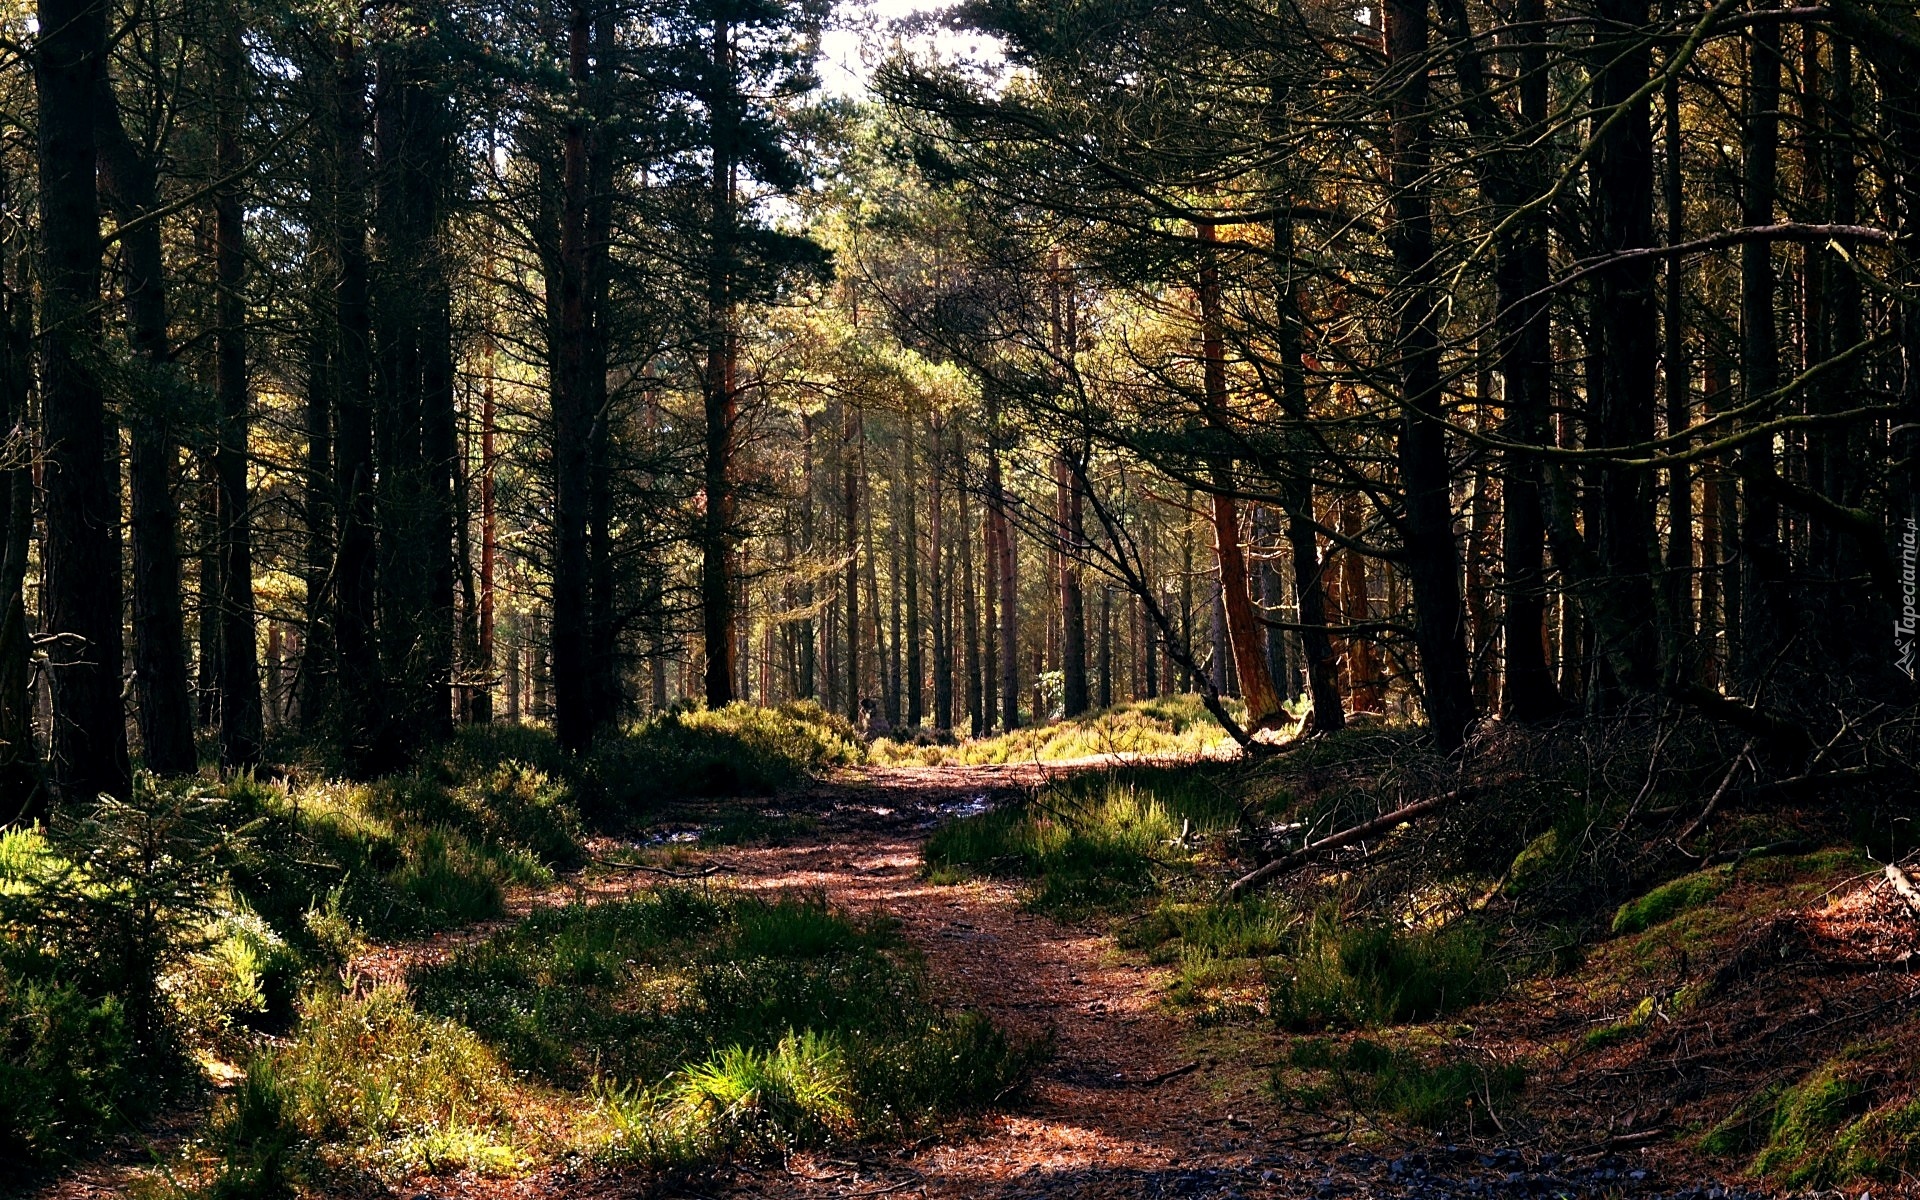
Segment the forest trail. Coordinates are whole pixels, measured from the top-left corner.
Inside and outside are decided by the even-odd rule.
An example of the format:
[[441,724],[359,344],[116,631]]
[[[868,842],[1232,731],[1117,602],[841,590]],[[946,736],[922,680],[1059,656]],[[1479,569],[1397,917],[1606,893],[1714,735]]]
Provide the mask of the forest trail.
[[[1578,1163],[1509,1150],[1409,1144],[1389,1135],[1348,1142],[1349,1123],[1279,1107],[1265,1087],[1277,1045],[1255,1027],[1197,1025],[1161,1003],[1168,973],[1116,948],[1102,923],[1070,924],[1024,910],[1017,884],[987,879],[946,886],[922,878],[921,843],[942,822],[1001,803],[1069,771],[1116,765],[1114,755],[1084,762],[852,769],[774,801],[752,801],[766,816],[791,819],[796,832],[772,845],[720,847],[684,855],[684,869],[719,866],[714,883],[752,890],[814,892],[855,913],[886,915],[924,959],[948,1003],[982,1010],[1015,1035],[1049,1038],[1052,1051],[1022,1101],[906,1146],[852,1146],[751,1162],[680,1183],[580,1166],[558,1167],[513,1180],[462,1175],[423,1181],[398,1193],[412,1200],[609,1200],[644,1197],[683,1200],[841,1200],[895,1195],[940,1200],[1251,1200],[1268,1197],[1409,1197],[1442,1200],[1507,1193],[1573,1196],[1655,1196],[1660,1180],[1614,1156],[1586,1155]],[[418,942],[378,948],[354,962],[361,981],[403,981],[408,971],[473,942],[544,904],[615,901],[663,883],[657,873],[589,871],[548,891],[515,899],[509,917]],[[735,799],[680,806],[649,835],[692,835],[705,818],[742,807]],[[1704,1186],[1670,1195],[1731,1200],[1749,1192]],[[596,854],[637,844],[601,839]]]
[[[1229,1053],[1230,1030],[1196,1031],[1159,1004],[1165,972],[1120,954],[1099,927],[1064,923],[1022,910],[1017,886],[995,880],[936,886],[921,877],[921,843],[940,822],[998,803],[1067,771],[1114,765],[1114,755],[1082,762],[853,769],[763,806],[806,830],[774,845],[718,848],[689,856],[689,867],[719,865],[715,883],[752,890],[817,892],[852,912],[889,916],[927,963],[948,1003],[980,1009],[1016,1036],[1050,1038],[1052,1051],[1022,1103],[904,1148],[854,1147],[735,1167],[730,1173],[654,1194],[692,1198],[987,1197],[1222,1197],[1301,1194],[1302,1168],[1312,1165],[1271,1142],[1279,1123],[1261,1089],[1264,1067],[1256,1053]],[[396,981],[546,904],[609,902],[662,883],[661,875],[633,871],[591,871],[547,891],[515,898],[508,917],[414,942],[372,948],[349,969],[361,984]],[[486,1181],[471,1178],[431,1181],[422,1196],[633,1196],[634,1181],[615,1174]],[[690,833],[705,811],[739,806],[738,800],[677,808],[669,830]]]
[[1023,911],[1016,887],[994,880],[935,886],[921,877],[920,842],[941,819],[983,807],[1066,767],[1013,766],[868,769],[821,786],[803,802],[819,830],[795,844],[724,853],[741,888],[823,891],[838,906],[895,918],[905,939],[920,951],[951,1002],[981,1009],[1017,1036],[1052,1038],[1053,1055],[1016,1111],[987,1117],[961,1133],[895,1154],[854,1159],[842,1154],[793,1157],[782,1169],[742,1169],[728,1187],[689,1193],[742,1197],[842,1197],[899,1194],[934,1197],[1259,1195],[1263,1173],[1277,1181],[1283,1160],[1266,1158],[1247,1131],[1274,1128],[1255,1065],[1207,1046],[1159,1003],[1164,973],[1121,956],[1102,932]]

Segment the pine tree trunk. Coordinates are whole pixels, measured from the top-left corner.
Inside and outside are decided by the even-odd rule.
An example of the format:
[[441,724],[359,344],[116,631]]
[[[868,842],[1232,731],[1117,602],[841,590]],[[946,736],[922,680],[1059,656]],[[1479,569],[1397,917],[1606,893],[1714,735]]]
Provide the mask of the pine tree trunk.
[[736,501],[733,463],[738,406],[736,371],[738,335],[734,290],[737,192],[736,129],[739,118],[735,96],[733,26],[723,19],[713,29],[712,51],[717,93],[712,102],[712,172],[709,182],[710,236],[707,296],[708,347],[704,381],[706,450],[704,469],[705,509],[701,527],[701,604],[706,655],[705,689],[708,706],[716,709],[737,698],[732,673],[736,634],[734,616],[735,592],[731,556]]
[[[558,225],[557,279],[548,279],[550,385],[553,427],[554,510],[553,606],[550,633],[554,728],[561,748],[573,756],[590,750],[597,723],[596,671],[593,662],[592,557],[593,471],[592,307],[590,185],[591,130],[587,97],[592,75],[592,20],[585,0],[573,0],[568,33],[568,61],[573,100],[564,134]],[[726,492],[712,488],[715,373],[725,369],[723,330],[718,362],[710,345],[708,368],[708,511],[703,525],[702,552],[710,555],[716,528],[724,561]],[[710,701],[716,672],[727,694],[714,703],[731,699],[732,646],[725,636],[712,640],[706,646]],[[703,603],[717,603],[730,631],[731,593],[727,586],[716,599],[710,581],[703,578]],[[725,159],[717,149],[712,192],[724,194]],[[716,65],[723,61],[724,29],[715,32]],[[709,286],[709,321],[719,318]]]
[[844,423],[841,453],[841,530],[845,563],[842,596],[845,619],[845,712],[849,720],[859,722],[862,715],[859,606],[860,575],[859,562],[859,530],[857,458],[859,446],[864,436],[864,426],[858,409],[850,402],[844,406]]
[[[133,668],[143,765],[158,775],[187,775],[197,768],[182,609],[182,577],[179,546],[178,457],[171,410],[173,357],[169,334],[161,226],[155,219],[139,220],[159,207],[156,170],[126,133],[116,97],[104,71],[99,75],[97,121],[99,184],[118,223],[126,230],[122,237],[123,289],[128,342],[139,368],[137,392],[126,413],[129,430],[128,487],[131,510],[128,526],[132,554]],[[209,611],[201,619],[219,619]]]
[[[48,794],[42,785],[33,729],[31,641],[27,622],[25,586],[30,558],[33,520],[33,482],[30,464],[10,455],[10,465],[0,472],[0,796],[0,824],[24,824],[46,817]],[[25,448],[32,444],[29,404],[33,379],[33,323],[29,234],[23,218],[0,215],[0,425],[7,446]],[[17,214],[15,179],[5,159],[0,157],[0,214]]]
[[1413,594],[1416,646],[1427,718],[1436,744],[1449,751],[1460,744],[1473,714],[1460,591],[1460,561],[1452,526],[1448,458],[1437,324],[1441,296],[1436,277],[1429,180],[1431,168],[1429,23],[1426,0],[1392,0],[1385,9],[1388,70],[1394,79],[1390,109],[1392,194],[1389,239],[1398,290],[1399,324],[1395,368],[1400,386],[1403,419],[1398,460],[1405,501],[1401,519],[1405,567]]
[[1055,481],[1059,603],[1061,610],[1061,658],[1063,678],[1063,714],[1069,718],[1084,714],[1089,707],[1088,669],[1085,606],[1079,555],[1084,536],[1082,501],[1075,480],[1076,474],[1067,450],[1056,455],[1054,466]]
[[986,389],[988,437],[988,522],[993,541],[999,603],[998,649],[1002,729],[1008,732],[1019,727],[1018,600],[1016,570],[1016,549],[1008,516],[1000,455],[1000,440],[1003,435],[999,420],[997,390],[990,385]]
[[957,495],[962,607],[962,627],[963,667],[969,733],[977,738],[986,732],[988,710],[984,694],[980,645],[980,624],[973,548],[974,528],[968,502],[971,489],[964,483],[969,473],[963,468],[960,473],[963,481]]
[[944,528],[944,487],[947,458],[946,435],[942,422],[936,417],[932,430],[934,455],[929,467],[929,547],[931,624],[932,628],[933,711],[935,728],[942,731],[951,730],[953,722],[952,664]]
[[335,156],[339,180],[332,231],[338,240],[334,256],[341,273],[337,293],[339,335],[337,424],[335,429],[336,541],[334,626],[341,697],[342,745],[351,764],[364,774],[392,765],[387,694],[379,656],[377,614],[377,571],[374,496],[375,474],[371,366],[370,274],[366,233],[365,72],[358,50],[350,41],[340,43],[335,102]]
[[245,166],[240,141],[248,91],[247,61],[238,18],[229,18],[222,33],[219,69],[224,94],[218,119],[216,171],[227,183],[215,194],[217,314],[215,357],[219,430],[214,469],[218,481],[221,545],[221,763],[228,769],[249,767],[258,760],[265,734],[256,645],[252,547],[248,481],[250,380],[248,357],[244,212],[238,177]]
[[298,676],[300,726],[308,734],[320,734],[338,705],[333,608],[335,494],[333,421],[337,386],[336,355],[340,334],[335,297],[340,283],[335,215],[338,165],[330,137],[322,136],[314,150],[319,166],[308,211],[311,272],[308,283],[306,351],[307,371],[303,408],[306,444],[301,515],[305,526],[303,569],[306,597]]
[[[1662,593],[1666,636],[1662,651],[1663,675],[1673,682],[1692,682],[1695,674],[1693,587],[1694,559],[1693,473],[1690,464],[1681,463],[1666,469],[1668,540]],[[1663,387],[1667,438],[1672,439],[1669,453],[1684,455],[1691,443],[1685,432],[1692,424],[1691,370],[1686,335],[1685,264],[1677,258],[1665,263],[1663,311]],[[1664,143],[1663,184],[1667,245],[1674,246],[1685,240],[1684,140],[1678,72],[1670,72],[1664,87]]]
[[[1642,31],[1648,16],[1646,0],[1602,0],[1599,12],[1611,31],[1596,40],[1593,90],[1597,111],[1606,115],[1606,128],[1596,129],[1589,175],[1594,198],[1594,252],[1604,256],[1652,247],[1653,167],[1651,106],[1643,92],[1650,75],[1651,53]],[[1651,473],[1637,468],[1602,463],[1593,473],[1593,519],[1585,523],[1601,578],[1583,581],[1595,630],[1600,636],[1602,682],[1635,690],[1651,689],[1658,681],[1658,611],[1653,584],[1653,513]],[[1653,259],[1642,255],[1613,263],[1594,273],[1590,445],[1623,447],[1641,444],[1653,437],[1656,406],[1657,314]]]
[[33,66],[38,100],[42,401],[45,442],[46,527],[43,554],[43,612],[53,703],[51,777],[60,800],[86,804],[98,793],[127,797],[131,784],[120,696],[122,660],[120,514],[112,428],[95,366],[103,357],[100,332],[101,258],[95,136],[97,90],[106,64],[106,15],[103,0],[40,0]]
[[[1792,608],[1785,593],[1788,568],[1779,532],[1780,510],[1769,483],[1777,476],[1772,436],[1749,439],[1738,454],[1742,507],[1740,527],[1742,637],[1734,652],[1736,686],[1751,690],[1770,671],[1790,638]],[[1742,151],[1741,220],[1750,227],[1773,222],[1777,178],[1781,60],[1779,23],[1762,19],[1748,32],[1748,82]],[[1778,387],[1780,375],[1774,302],[1776,275],[1770,241],[1747,242],[1741,249],[1741,391],[1743,404],[1751,406]],[[1747,419],[1751,422],[1765,421],[1771,414],[1760,410]]]
[[809,699],[816,698],[818,690],[815,605],[816,601],[813,564],[817,549],[815,542],[815,495],[816,491],[814,442],[815,426],[811,413],[802,413],[802,493],[800,511],[800,548],[807,561],[800,592],[800,602],[806,615],[799,623],[797,634],[799,658],[799,696]]
[[[1246,702],[1248,727],[1256,731],[1279,726],[1286,717],[1265,662],[1263,636],[1253,608],[1250,579],[1240,535],[1232,454],[1223,448],[1209,452],[1208,469],[1216,559],[1226,631],[1240,688]],[[1201,222],[1197,228],[1201,249],[1199,298],[1201,306],[1205,386],[1206,418],[1220,438],[1230,437],[1223,320],[1216,246],[1217,233],[1211,223]]]

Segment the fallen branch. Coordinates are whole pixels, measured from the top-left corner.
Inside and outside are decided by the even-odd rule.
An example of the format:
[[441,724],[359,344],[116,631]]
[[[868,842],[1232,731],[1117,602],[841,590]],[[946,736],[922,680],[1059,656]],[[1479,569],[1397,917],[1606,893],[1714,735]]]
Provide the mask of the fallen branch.
[[1894,891],[1916,917],[1920,917],[1920,892],[1911,879],[1898,865],[1889,863],[1885,869],[1885,876]]
[[1202,1064],[1198,1061],[1193,1061],[1176,1068],[1142,1079],[1134,1081],[1134,1086],[1142,1088],[1154,1087],[1197,1070]]
[[1674,845],[1684,851],[1684,844],[1706,824],[1716,811],[1721,801],[1728,791],[1742,763],[1746,761],[1755,744],[1751,738],[1742,748],[1728,768],[1719,785],[1700,814],[1674,839]]
[[1236,896],[1304,864],[1321,853],[1340,848],[1390,830],[1399,825],[1442,809],[1478,789],[1471,787],[1464,788],[1416,801],[1365,822],[1308,844],[1249,872],[1233,882],[1225,892],[1228,897]]
[[692,879],[705,878],[721,872],[730,872],[736,869],[733,865],[725,863],[715,863],[694,871],[677,871],[672,869],[650,865],[596,857],[595,862],[608,867],[656,874],[673,879]]

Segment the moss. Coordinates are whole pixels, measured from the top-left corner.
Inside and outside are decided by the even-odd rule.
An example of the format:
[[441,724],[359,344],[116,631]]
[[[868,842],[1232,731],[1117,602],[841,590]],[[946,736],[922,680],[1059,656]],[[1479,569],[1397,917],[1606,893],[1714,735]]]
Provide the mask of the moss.
[[1753,1164],[1756,1174],[1781,1176],[1790,1186],[1823,1185],[1831,1180],[1836,1163],[1833,1151],[1834,1135],[1871,1104],[1871,1094],[1856,1065],[1843,1057],[1822,1065],[1801,1082],[1784,1092],[1775,1108],[1767,1141]]
[[1642,999],[1626,1018],[1589,1031],[1583,1038],[1583,1045],[1588,1049],[1597,1049],[1620,1042],[1644,1029],[1651,1021],[1657,1006],[1653,997],[1649,996]]
[[1612,930],[1617,934],[1639,933],[1664,923],[1685,912],[1705,905],[1727,889],[1732,877],[1731,868],[1715,868],[1683,877],[1658,886],[1640,897],[1621,905],[1614,915]]
[[1531,890],[1541,881],[1552,877],[1562,855],[1562,839],[1558,829],[1552,829],[1532,840],[1514,859],[1509,869],[1505,892],[1511,896],[1520,896]]

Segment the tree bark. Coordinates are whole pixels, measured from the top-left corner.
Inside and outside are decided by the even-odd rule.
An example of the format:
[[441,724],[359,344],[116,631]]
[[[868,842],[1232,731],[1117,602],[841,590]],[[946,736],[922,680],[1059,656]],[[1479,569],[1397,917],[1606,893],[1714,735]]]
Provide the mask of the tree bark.
[[334,480],[339,493],[336,502],[335,627],[341,696],[342,744],[350,763],[363,774],[391,767],[396,758],[389,731],[388,701],[378,647],[374,435],[371,370],[370,268],[366,232],[365,70],[358,48],[345,40],[340,44],[334,112],[339,183],[333,232],[337,239],[339,348]]
[[1054,457],[1055,511],[1058,598],[1061,611],[1061,661],[1063,681],[1063,716],[1076,717],[1088,711],[1089,699],[1085,604],[1078,553],[1084,534],[1080,496],[1074,486],[1074,468],[1068,457],[1073,451],[1064,449]]
[[1402,526],[1406,571],[1412,590],[1423,697],[1432,734],[1440,748],[1450,750],[1460,745],[1473,712],[1459,581],[1459,555],[1453,532],[1437,326],[1439,304],[1428,179],[1431,169],[1429,24],[1426,0],[1391,0],[1385,9],[1388,69],[1394,80],[1390,109],[1392,194],[1389,241],[1399,294],[1397,362],[1404,426],[1400,437],[1399,468],[1405,496]]
[[101,246],[96,168],[96,102],[106,63],[106,15],[103,0],[41,0],[33,65],[39,106],[38,137],[42,314],[41,363],[46,499],[43,600],[53,703],[51,777],[60,800],[79,805],[102,793],[126,798],[131,786],[120,691],[122,654],[120,518],[112,430],[97,369],[102,353],[98,307],[101,296]]
[[[1597,124],[1589,175],[1593,196],[1594,253],[1615,256],[1653,246],[1653,143],[1650,100],[1641,93],[1650,78],[1651,52],[1644,31],[1648,16],[1647,0],[1600,0],[1599,12],[1608,32],[1596,37],[1593,88]],[[1645,691],[1658,681],[1658,610],[1652,577],[1654,562],[1651,474],[1643,469],[1603,463],[1593,473],[1594,520],[1587,525],[1599,576],[1582,581],[1589,615],[1602,642],[1601,666],[1613,686]],[[1658,315],[1653,258],[1642,255],[1615,262],[1594,272],[1591,354],[1596,386],[1590,399],[1589,446],[1625,447],[1648,441],[1655,432]]]
[[989,384],[985,389],[989,443],[988,450],[988,528],[993,542],[999,604],[998,647],[1002,730],[1010,731],[1019,727],[1018,603],[1016,569],[1016,550],[1006,506],[1006,498],[1000,455],[1000,440],[1003,436],[998,409],[998,390]]
[[129,528],[132,556],[133,668],[143,766],[161,776],[191,774],[197,767],[184,629],[178,528],[180,508],[175,492],[179,461],[172,412],[175,393],[160,222],[148,215],[159,207],[157,172],[125,130],[118,102],[103,68],[98,78],[97,140],[99,186],[118,224],[129,230],[121,236],[127,341],[140,370],[126,409],[129,432],[128,488],[131,505]]
[[[27,620],[25,584],[29,565],[33,519],[32,440],[30,401],[32,390],[33,324],[29,234],[23,218],[0,215],[0,429],[4,429],[5,470],[0,470],[0,793],[11,798],[0,803],[0,824],[22,824],[45,817],[48,797],[41,780],[33,729],[31,641]],[[0,214],[17,214],[15,179],[5,159],[0,157]]]
[[985,701],[980,642],[980,619],[973,547],[975,528],[968,503],[971,490],[962,459],[961,482],[957,495],[962,607],[962,625],[963,667],[969,733],[976,738],[985,734],[989,716]]
[[1209,494],[1222,605],[1235,668],[1247,709],[1247,724],[1255,731],[1278,727],[1286,717],[1266,664],[1261,629],[1252,604],[1250,580],[1240,536],[1233,455],[1225,442],[1233,437],[1228,406],[1222,303],[1217,255],[1217,232],[1210,222],[1202,222],[1196,227],[1201,250],[1199,295],[1201,307],[1206,417],[1219,443],[1208,455]]
[[918,458],[917,448],[920,432],[913,410],[909,408],[906,417],[906,429],[903,441],[905,495],[903,507],[904,534],[907,544],[905,559],[905,677],[904,684],[906,725],[918,728],[923,721],[925,667],[923,651],[923,618],[921,598],[921,557],[919,511]]
[[[592,362],[589,163],[591,138],[592,16],[586,0],[572,0],[568,32],[568,61],[573,100],[564,132],[556,280],[549,280],[549,348],[554,447],[554,527],[553,610],[550,624],[555,735],[563,751],[578,756],[590,750],[596,727],[595,669],[592,663],[591,551],[593,410],[589,378]],[[709,506],[702,532],[703,556],[718,546],[724,570],[727,495],[724,487],[713,490],[715,372],[725,372],[724,343],[718,357],[710,348],[707,385]],[[725,628],[717,642],[710,636],[706,649],[709,701],[717,705],[732,700],[731,585],[727,582],[717,602]],[[723,59],[724,30],[715,30],[716,63]],[[715,181],[727,172],[716,150]],[[730,438],[731,416],[725,414],[720,424]],[[703,580],[703,602],[709,602],[711,581]],[[717,204],[725,186],[713,183]],[[710,288],[709,320],[716,315]],[[730,398],[732,390],[720,384],[718,390]]]
[[264,733],[256,642],[248,479],[250,386],[248,358],[244,211],[238,175],[244,167],[240,137],[248,92],[247,59],[238,18],[228,18],[220,34],[220,70],[223,95],[216,137],[216,173],[225,181],[215,196],[216,316],[216,396],[220,419],[214,469],[218,484],[221,544],[221,762],[228,769],[249,767],[259,759]]
[[[1736,683],[1744,690],[1756,686],[1785,647],[1790,631],[1791,606],[1785,595],[1788,567],[1780,538],[1778,500],[1765,482],[1776,475],[1772,437],[1750,439],[1739,452],[1742,510],[1740,525],[1742,638],[1735,650]],[[1748,33],[1748,81],[1742,145],[1741,220],[1749,226],[1772,223],[1777,182],[1781,62],[1780,25],[1775,21],[1757,22]],[[1779,379],[1773,250],[1770,242],[1755,240],[1741,250],[1741,374],[1743,402],[1749,405],[1776,389]],[[1764,420],[1768,414],[1758,412],[1749,420]]]

